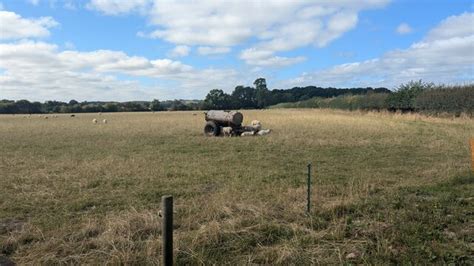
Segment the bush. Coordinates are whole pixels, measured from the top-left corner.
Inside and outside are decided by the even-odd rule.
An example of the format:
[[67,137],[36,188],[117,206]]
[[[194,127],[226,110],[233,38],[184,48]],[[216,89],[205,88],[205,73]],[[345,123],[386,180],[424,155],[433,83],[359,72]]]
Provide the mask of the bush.
[[422,112],[431,114],[448,113],[453,113],[458,117],[462,112],[472,116],[474,115],[474,84],[470,85],[456,86],[438,86],[424,91],[416,97],[415,102],[416,109]]
[[388,93],[369,93],[365,95],[343,95],[331,98],[324,98],[316,97],[308,100],[297,102],[291,103],[287,103],[277,104],[271,108],[331,108],[349,110],[382,110],[387,108],[386,100],[389,95]]
[[408,112],[416,111],[416,106],[415,101],[417,96],[421,94],[425,90],[434,88],[434,83],[426,83],[421,80],[417,81],[411,81],[405,84],[401,84],[395,93],[390,94],[386,101],[387,106],[389,110],[394,111],[400,110],[404,112],[410,111]]

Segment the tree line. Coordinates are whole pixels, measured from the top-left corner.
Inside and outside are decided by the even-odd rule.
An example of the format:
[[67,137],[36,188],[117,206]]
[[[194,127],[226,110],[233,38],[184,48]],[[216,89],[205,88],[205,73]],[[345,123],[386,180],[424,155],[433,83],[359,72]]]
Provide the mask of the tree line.
[[385,110],[395,112],[420,112],[428,114],[438,115],[444,113],[454,114],[455,116],[459,116],[464,113],[469,116],[474,116],[474,84],[456,85],[450,86],[437,84],[420,81],[411,81],[405,84],[401,84],[393,93],[370,93],[358,95],[347,94],[336,97],[328,98],[316,97],[306,100],[289,103],[281,103],[273,106],[270,108],[330,108],[350,110]]
[[357,95],[361,95],[371,93],[390,93],[391,91],[386,88],[373,88],[369,87],[365,88],[325,88],[313,86],[301,87],[294,87],[290,89],[280,89],[268,90],[265,78],[260,78],[254,81],[255,87],[236,86],[230,95],[219,89],[212,89],[207,95],[204,101],[204,109],[262,109],[280,103],[303,101],[309,99],[316,97],[327,98],[348,94]]
[[202,101],[194,100],[180,100],[160,101],[156,99],[152,101],[141,101],[119,102],[79,102],[75,100],[72,100],[68,102],[54,101],[47,101],[43,103],[39,102],[31,102],[27,100],[20,100],[16,101],[10,100],[0,100],[0,114],[29,114],[52,113],[77,113],[100,112],[132,112],[155,111],[163,111],[168,110],[172,111],[179,110],[197,110],[201,109]]
[[379,88],[325,88],[313,86],[301,87],[294,87],[290,89],[268,89],[264,78],[257,78],[254,83],[254,87],[246,86],[237,86],[231,93],[227,93],[220,89],[213,89],[206,96],[204,100],[174,100],[160,101],[156,99],[148,101],[112,102],[80,102],[73,100],[66,102],[57,101],[33,102],[26,100],[0,100],[0,113],[7,114],[27,113],[31,114],[40,113],[72,113],[95,112],[126,112],[149,111],[175,111],[180,110],[241,109],[284,108],[334,108],[350,110],[382,110],[408,112],[423,112],[432,114],[447,113],[453,113],[457,115],[464,113],[472,115],[474,111],[474,84],[455,86],[438,85],[421,81],[412,81],[401,85],[393,92],[383,87]]
[[255,87],[245,86],[238,86],[229,94],[220,89],[214,89],[209,92],[204,100],[176,100],[160,101],[156,99],[152,101],[108,102],[79,102],[75,100],[71,100],[68,102],[54,101],[38,102],[31,102],[27,100],[0,100],[0,113],[5,114],[12,114],[25,113],[29,114],[42,113],[72,113],[95,112],[126,112],[149,111],[155,111],[198,110],[221,109],[259,109],[266,108],[272,105],[285,102],[295,102],[310,99],[316,97],[329,98],[347,94],[358,95],[362,95],[370,93],[390,93],[390,90],[383,88],[325,88],[313,86],[301,87],[296,87],[289,89],[278,89],[268,90],[265,78],[257,78],[254,83]]

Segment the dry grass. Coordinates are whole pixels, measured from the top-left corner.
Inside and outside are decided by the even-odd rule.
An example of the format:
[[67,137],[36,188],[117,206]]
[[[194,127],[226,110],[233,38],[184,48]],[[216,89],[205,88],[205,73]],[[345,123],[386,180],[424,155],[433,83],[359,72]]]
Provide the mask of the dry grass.
[[[326,110],[284,110],[244,111],[245,123],[257,119],[273,131],[269,136],[249,138],[207,138],[202,135],[203,117],[187,112],[80,114],[74,118],[64,115],[47,119],[36,116],[0,116],[0,252],[21,264],[160,264],[160,219],[157,215],[161,196],[169,193],[175,195],[175,255],[179,264],[331,264],[351,261],[357,263],[464,263],[472,259],[474,227],[473,223],[472,176],[470,172],[469,139],[474,136],[474,120],[464,118],[448,119],[409,115],[349,112]],[[306,163],[314,163],[316,177],[313,195],[314,212],[309,216],[305,214],[305,179]],[[107,124],[92,124],[92,118],[109,120]],[[352,252],[356,258],[346,258]]]

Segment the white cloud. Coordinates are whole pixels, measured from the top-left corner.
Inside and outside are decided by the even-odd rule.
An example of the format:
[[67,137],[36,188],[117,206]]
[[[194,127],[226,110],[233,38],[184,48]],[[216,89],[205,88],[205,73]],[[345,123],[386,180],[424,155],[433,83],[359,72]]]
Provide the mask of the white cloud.
[[182,57],[186,56],[190,53],[191,49],[189,46],[183,45],[179,45],[174,48],[174,49],[169,52],[169,56],[172,57]]
[[261,58],[259,62],[246,59],[246,63],[262,65],[277,61],[279,65],[287,65],[291,63],[300,62],[302,58],[288,58],[275,54],[282,51],[286,51],[309,45],[323,47],[349,30],[353,29],[357,24],[359,11],[367,9],[384,7],[390,0],[342,0],[336,1],[328,0],[312,1],[308,0],[296,1],[290,0],[268,1],[247,1],[243,2],[238,0],[216,1],[212,0],[202,1],[166,1],[156,0],[151,4],[147,1],[92,0],[91,5],[95,5],[96,9],[107,14],[120,14],[126,12],[132,12],[136,6],[151,5],[150,10],[146,14],[150,24],[157,28],[149,33],[138,32],[138,36],[161,39],[178,45],[203,46],[197,52],[202,55],[224,53],[233,46],[241,44],[253,38],[258,40],[257,44],[252,48],[272,52],[265,59]]
[[[162,98],[168,99],[185,97],[190,98],[202,98],[209,89],[209,84],[222,88],[231,88],[237,81],[235,71],[223,69],[207,69],[199,70],[180,62],[167,59],[156,59],[152,60],[142,57],[130,56],[121,51],[101,50],[87,52],[71,51],[73,50],[62,51],[55,45],[43,42],[27,41],[22,41],[11,43],[0,43],[0,76],[0,87],[2,91],[2,97],[14,99],[48,100],[52,99],[65,100],[73,98],[80,100],[120,100]],[[136,79],[148,78],[153,80],[152,84],[177,83],[170,87],[144,85]]]
[[9,40],[25,38],[31,38],[46,37],[50,35],[49,28],[59,25],[53,18],[49,17],[41,17],[37,19],[33,19],[23,18],[17,14],[13,12],[5,11],[0,11],[0,25],[2,25],[0,28],[0,40]]
[[201,46],[197,48],[199,55],[210,55],[223,54],[227,53],[231,51],[231,48],[227,47],[213,47],[205,46]]
[[244,60],[247,64],[252,65],[270,67],[281,67],[290,65],[301,62],[305,60],[305,58],[300,56],[298,57],[289,57],[275,56],[271,50],[263,50],[252,48],[248,48],[241,52],[240,58]]
[[[324,47],[333,40],[338,38],[345,32],[353,28],[357,23],[358,20],[356,11],[338,11],[335,8],[322,10],[321,9],[311,10],[311,14],[332,14],[326,21],[319,19],[310,19],[302,20],[297,18],[290,22],[272,31],[267,31],[261,35],[261,39],[269,39],[260,42],[255,47],[242,51],[240,58],[250,65],[265,66],[273,66],[278,67],[292,65],[306,60],[302,56],[291,58],[274,55],[278,52],[292,50],[296,48],[313,44],[319,47]],[[310,15],[304,15],[305,18]]]
[[434,82],[451,83],[474,80],[474,57],[470,56],[474,50],[474,27],[470,27],[473,21],[473,13],[466,13],[461,15],[449,17],[441,22],[437,27],[433,28],[423,40],[413,44],[408,49],[389,51],[379,58],[358,62],[339,65],[328,69],[311,73],[306,73],[294,79],[282,83],[288,86],[315,84],[326,86],[394,86],[412,80],[423,79]]
[[451,16],[442,21],[437,27],[431,30],[428,34],[425,39],[428,41],[440,39],[446,39],[456,37],[464,37],[472,35],[474,30],[474,13],[464,13],[458,16]]
[[105,14],[110,15],[114,15],[123,14],[131,12],[146,12],[147,7],[153,2],[149,0],[92,0],[87,4],[87,8],[101,11]]
[[396,29],[396,31],[397,33],[402,35],[411,33],[414,30],[406,23],[401,23]]
[[355,3],[347,0],[339,1],[333,1],[325,0],[316,2],[312,1],[248,1],[244,6],[240,0],[222,2],[216,1],[184,2],[155,1],[152,11],[149,15],[151,22],[161,28],[151,33],[152,37],[161,38],[173,43],[192,45],[229,46],[239,44],[251,37],[259,37],[269,31],[282,32],[273,37],[284,37],[285,32],[295,35],[295,33],[281,29],[296,19],[306,23],[305,28],[300,28],[298,32],[310,30],[313,22],[327,22],[328,26],[324,28],[329,31],[327,39],[353,26],[346,23],[352,24],[358,11],[364,9],[382,6],[388,2],[384,0],[359,1]]

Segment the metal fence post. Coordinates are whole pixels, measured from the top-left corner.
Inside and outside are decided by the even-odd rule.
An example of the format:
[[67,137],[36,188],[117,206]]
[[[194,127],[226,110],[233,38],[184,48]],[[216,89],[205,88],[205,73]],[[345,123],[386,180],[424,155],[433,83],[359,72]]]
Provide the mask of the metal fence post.
[[162,196],[162,213],[163,217],[162,228],[162,245],[163,261],[163,265],[168,266],[173,265],[173,198],[171,195]]
[[310,162],[307,166],[308,170],[307,177],[307,213],[310,213],[311,203],[311,164]]

